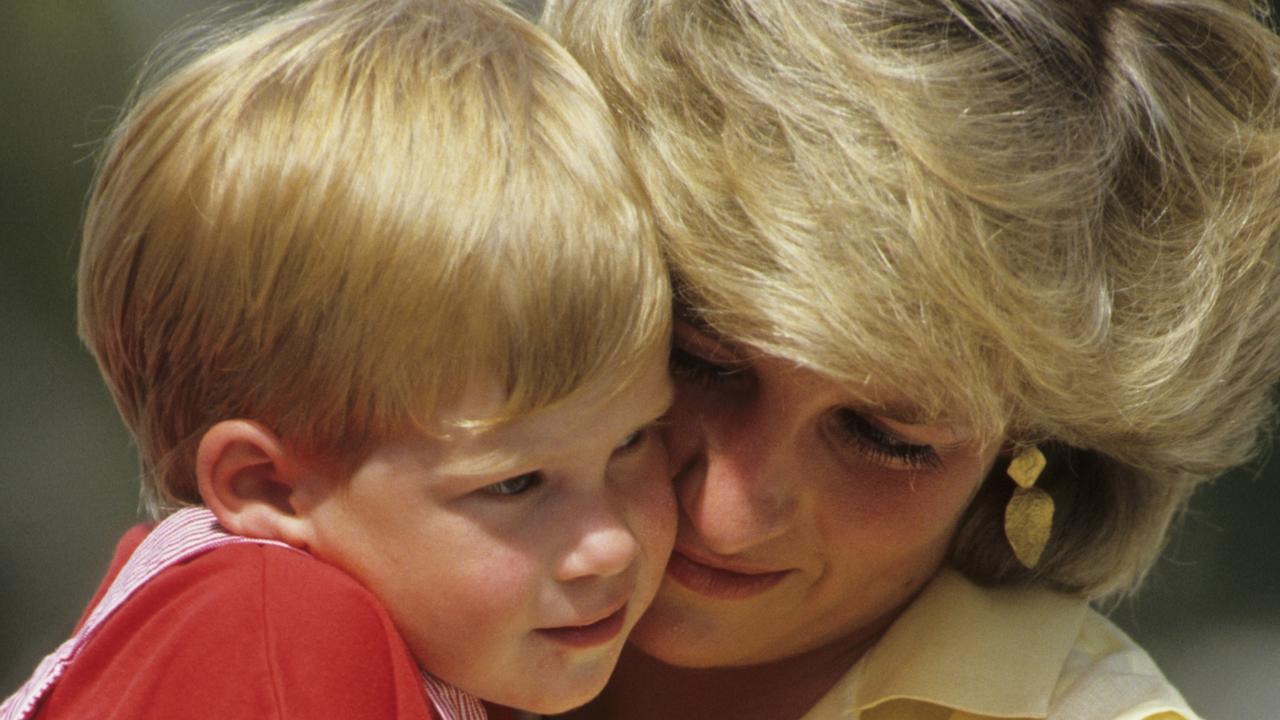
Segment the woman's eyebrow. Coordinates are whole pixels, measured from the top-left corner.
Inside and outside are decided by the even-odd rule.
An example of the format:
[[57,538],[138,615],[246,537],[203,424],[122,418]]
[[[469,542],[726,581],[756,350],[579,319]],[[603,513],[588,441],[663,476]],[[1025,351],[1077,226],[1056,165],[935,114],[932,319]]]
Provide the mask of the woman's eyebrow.
[[676,340],[682,343],[699,354],[707,354],[707,359],[716,362],[736,365],[749,361],[750,355],[745,352],[743,346],[717,333],[712,329],[694,325],[680,320],[681,324],[685,325],[690,329],[682,331],[678,329],[673,333]]
[[717,334],[698,311],[693,307],[689,305],[680,303],[676,303],[673,310],[674,319],[678,322],[685,323],[706,334],[713,336]]
[[930,424],[918,407],[906,402],[888,402],[869,405],[868,410],[876,415],[901,424],[917,426]]

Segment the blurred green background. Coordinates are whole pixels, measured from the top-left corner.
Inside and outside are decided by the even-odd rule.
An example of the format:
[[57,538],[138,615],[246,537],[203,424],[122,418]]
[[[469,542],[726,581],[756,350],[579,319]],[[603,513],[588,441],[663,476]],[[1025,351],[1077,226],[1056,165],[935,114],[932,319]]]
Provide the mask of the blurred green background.
[[[25,679],[39,659],[65,639],[104,571],[119,534],[137,520],[137,463],[132,448],[92,362],[75,336],[74,274],[78,228],[95,155],[148,52],[165,31],[186,24],[213,4],[207,0],[6,0],[0,4],[0,282],[0,698],[9,694]],[[1280,715],[1280,551],[1274,538],[1280,527],[1280,458],[1223,478],[1200,493],[1142,595],[1112,612],[1113,618],[1145,645],[1197,709],[1208,718],[1272,720]]]

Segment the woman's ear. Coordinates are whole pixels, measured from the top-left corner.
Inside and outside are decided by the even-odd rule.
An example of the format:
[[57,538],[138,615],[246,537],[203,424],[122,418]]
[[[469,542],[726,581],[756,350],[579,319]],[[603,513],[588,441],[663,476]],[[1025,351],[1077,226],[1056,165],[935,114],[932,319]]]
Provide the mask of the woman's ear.
[[270,430],[253,421],[236,419],[218,422],[203,434],[197,450],[196,469],[198,489],[205,506],[213,512],[222,526],[232,533],[240,536],[281,541],[304,550],[311,544],[311,525],[305,513],[299,511],[298,496],[299,484],[305,480],[305,463]]

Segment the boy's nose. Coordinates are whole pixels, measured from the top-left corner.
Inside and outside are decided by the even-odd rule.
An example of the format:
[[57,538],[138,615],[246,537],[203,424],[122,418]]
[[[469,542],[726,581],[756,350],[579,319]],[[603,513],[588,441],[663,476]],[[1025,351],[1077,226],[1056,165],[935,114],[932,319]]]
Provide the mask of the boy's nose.
[[569,550],[560,560],[556,569],[556,578],[563,582],[591,576],[612,576],[623,572],[629,568],[641,551],[637,539],[618,514],[606,508],[601,508],[585,517],[579,517],[574,524],[579,528]]

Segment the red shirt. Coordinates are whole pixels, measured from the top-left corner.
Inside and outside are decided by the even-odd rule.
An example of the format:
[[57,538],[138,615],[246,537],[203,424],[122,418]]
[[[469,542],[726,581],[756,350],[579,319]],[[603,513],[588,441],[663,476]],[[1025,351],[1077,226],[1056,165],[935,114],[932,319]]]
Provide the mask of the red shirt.
[[[417,663],[379,602],[357,582],[340,571],[302,553],[277,547],[244,543],[217,548],[163,570],[128,599],[87,642],[34,714],[38,720],[172,718],[188,719],[265,718],[282,720],[364,718],[435,719]],[[127,533],[119,544],[112,566],[89,608],[99,603],[107,587],[150,529],[140,526]]]

